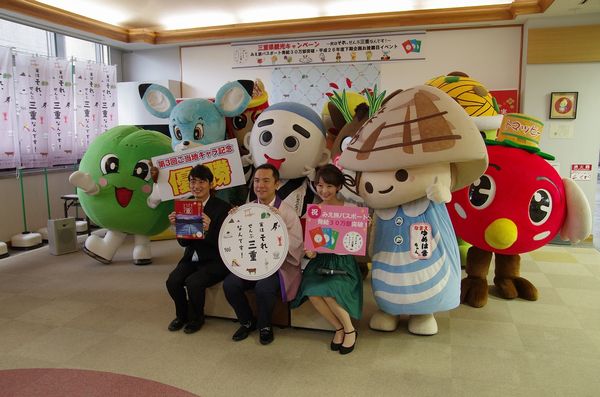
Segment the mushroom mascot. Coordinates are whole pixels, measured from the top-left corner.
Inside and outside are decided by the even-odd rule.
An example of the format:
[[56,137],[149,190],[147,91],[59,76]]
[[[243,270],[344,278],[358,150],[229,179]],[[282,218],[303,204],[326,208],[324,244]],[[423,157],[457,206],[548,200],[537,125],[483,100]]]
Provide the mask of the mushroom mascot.
[[432,335],[438,332],[434,313],[452,309],[460,305],[460,261],[456,238],[445,204],[450,201],[452,191],[468,185],[479,178],[487,167],[487,153],[478,128],[464,110],[449,96],[438,88],[422,85],[403,91],[397,91],[387,98],[378,112],[359,129],[339,159],[340,166],[356,171],[355,189],[368,206],[375,209],[375,227],[372,255],[372,288],[379,311],[370,319],[370,328],[390,332],[397,328],[400,315],[408,315],[408,331],[418,335]]
[[168,214],[173,210],[172,202],[161,203],[150,196],[153,191],[153,183],[150,172],[150,157],[171,153],[171,140],[165,135],[159,132],[146,130],[133,126],[118,126],[108,130],[94,139],[82,159],[78,170],[70,175],[69,182],[78,188],[77,192],[82,208],[94,223],[108,230],[103,238],[92,234],[86,239],[83,250],[92,257],[103,263],[108,264],[128,234],[135,235],[135,244],[133,252],[133,262],[137,265],[146,265],[151,263],[150,236],[160,233],[169,226]]
[[461,301],[475,307],[482,307],[487,303],[488,295],[487,276],[493,254],[495,257],[495,273],[494,282],[501,297],[506,299],[521,298],[533,301],[538,300],[538,291],[531,282],[520,276],[520,254],[532,251],[546,244],[559,232],[562,239],[577,242],[589,236],[591,231],[591,211],[584,194],[575,182],[568,178],[562,178],[546,160],[555,158],[540,151],[538,145],[543,127],[541,121],[524,114],[506,114],[502,122],[496,140],[486,140],[489,156],[489,167],[479,179],[469,186],[453,193],[453,198],[448,207],[453,224],[458,235],[472,245],[467,254],[466,272],[468,276],[461,281]]

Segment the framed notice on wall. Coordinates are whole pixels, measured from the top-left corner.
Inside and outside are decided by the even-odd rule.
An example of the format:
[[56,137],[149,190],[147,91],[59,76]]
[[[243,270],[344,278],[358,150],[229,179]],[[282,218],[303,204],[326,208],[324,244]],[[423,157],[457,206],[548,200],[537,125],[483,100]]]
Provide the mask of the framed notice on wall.
[[550,103],[549,119],[576,119],[577,103],[578,92],[551,92]]

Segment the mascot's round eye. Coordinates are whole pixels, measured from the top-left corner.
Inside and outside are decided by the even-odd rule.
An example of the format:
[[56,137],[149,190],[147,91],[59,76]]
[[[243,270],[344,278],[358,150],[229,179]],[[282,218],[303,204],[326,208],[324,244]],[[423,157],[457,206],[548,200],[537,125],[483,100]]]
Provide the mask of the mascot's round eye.
[[270,144],[272,140],[272,134],[270,131],[266,130],[261,133],[259,137],[259,141],[261,145],[266,146]]
[[396,180],[400,182],[405,182],[408,178],[408,173],[406,170],[402,169],[396,171],[395,176]]
[[340,151],[344,152],[349,145],[352,139],[352,137],[350,136],[343,138],[340,144]]
[[107,155],[103,156],[100,162],[100,167],[103,174],[115,173],[118,172],[119,165],[119,161],[118,157],[114,154],[105,154]]
[[469,187],[469,200],[473,207],[479,209],[483,209],[487,207],[492,203],[495,196],[496,191],[496,187],[494,179],[490,176],[486,174],[484,174],[474,183]]
[[289,136],[285,138],[284,142],[284,146],[286,150],[292,152],[297,150],[299,146],[299,142],[297,138],[292,136]]
[[[204,135],[203,126],[201,123],[197,123],[194,129],[194,140],[198,140],[202,139]],[[180,137],[179,139],[181,139]]]
[[374,190],[373,186],[370,182],[366,182],[365,186],[365,190],[370,194],[372,194]]
[[247,122],[247,118],[245,114],[243,114],[233,118],[232,122],[234,129],[239,130],[241,130],[246,127]]
[[550,216],[552,209],[552,198],[547,190],[543,189],[538,189],[533,195],[530,201],[529,206],[529,216],[532,224],[537,226],[542,224],[546,222]]
[[151,176],[150,171],[150,164],[148,160],[141,160],[136,163],[136,164],[133,170],[133,171],[132,175],[141,179],[145,180],[149,180]]
[[174,137],[178,140],[182,140],[182,134],[180,128],[176,126],[173,126],[173,131]]

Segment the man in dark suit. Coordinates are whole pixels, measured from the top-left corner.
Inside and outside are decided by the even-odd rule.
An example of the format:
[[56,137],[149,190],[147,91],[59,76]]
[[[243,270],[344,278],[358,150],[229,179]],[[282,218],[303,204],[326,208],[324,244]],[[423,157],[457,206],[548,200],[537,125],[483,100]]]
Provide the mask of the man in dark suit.
[[[218,246],[218,238],[221,226],[232,205],[210,194],[210,187],[213,180],[213,176],[209,168],[203,165],[196,165],[189,173],[190,190],[195,199],[201,200],[203,204],[203,221],[204,239],[178,239],[179,244],[185,248],[184,254],[177,266],[170,274],[166,282],[167,289],[175,304],[176,317],[168,326],[169,331],[176,331],[183,328],[185,333],[190,334],[198,331],[204,323],[205,289],[216,284],[224,279],[229,273],[220,256]],[[175,224],[175,211],[169,215],[170,224]]]

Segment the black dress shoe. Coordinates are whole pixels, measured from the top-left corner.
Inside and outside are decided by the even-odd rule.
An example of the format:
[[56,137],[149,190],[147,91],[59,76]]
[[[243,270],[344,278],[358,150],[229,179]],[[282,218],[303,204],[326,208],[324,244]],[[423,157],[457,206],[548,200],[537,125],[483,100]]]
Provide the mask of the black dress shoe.
[[[341,343],[336,343],[332,340],[330,344],[330,349],[333,351],[339,351],[340,347],[342,346],[343,340],[343,338]],[[336,328],[335,332],[336,333],[343,330],[345,328],[341,327],[343,328],[337,329]],[[335,334],[334,335],[335,338]]]
[[200,330],[202,327],[204,323],[204,321],[199,321],[195,320],[197,321],[191,321],[186,324],[183,331],[187,334],[191,334],[196,332]]
[[168,326],[168,330],[171,331],[177,331],[183,328],[186,322],[178,318],[173,319]]
[[273,327],[266,327],[260,329],[260,343],[264,345],[267,345],[274,341],[274,336],[272,328]]
[[235,341],[240,341],[246,339],[249,335],[250,333],[256,329],[256,323],[252,322],[246,325],[241,325],[235,333],[233,334],[232,339]]
[[345,335],[348,335],[354,333],[355,335],[355,340],[354,342],[350,347],[340,346],[339,353],[343,355],[351,353],[354,350],[356,343],[358,335],[357,331],[355,330],[350,332],[345,332]]

